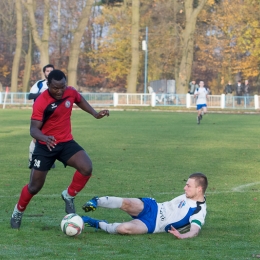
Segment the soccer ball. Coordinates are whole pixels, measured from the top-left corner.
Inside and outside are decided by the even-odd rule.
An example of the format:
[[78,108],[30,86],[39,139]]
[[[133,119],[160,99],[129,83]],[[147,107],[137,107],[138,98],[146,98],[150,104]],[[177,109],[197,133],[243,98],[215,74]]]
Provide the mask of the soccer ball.
[[84,227],[84,223],[81,217],[75,213],[72,213],[67,215],[62,219],[61,224],[61,228],[62,232],[69,236],[78,236],[83,231]]

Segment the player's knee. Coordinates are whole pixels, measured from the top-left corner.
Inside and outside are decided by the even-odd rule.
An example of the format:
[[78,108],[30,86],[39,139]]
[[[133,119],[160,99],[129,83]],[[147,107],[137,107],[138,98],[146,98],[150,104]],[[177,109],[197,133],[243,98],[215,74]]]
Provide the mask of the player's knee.
[[120,224],[116,229],[117,233],[120,234],[124,235],[127,234],[132,234],[132,232],[131,228],[127,227],[129,226],[124,223]]
[[93,169],[92,168],[92,164],[87,164],[89,165],[86,165],[79,170],[80,173],[85,176],[91,176],[92,174]]
[[121,209],[125,211],[129,211],[127,210],[131,209],[132,205],[132,203],[130,199],[124,198],[122,204]]
[[28,190],[30,193],[31,194],[35,195],[40,191],[43,186],[43,184],[39,184],[39,183],[37,184],[29,184],[28,186]]

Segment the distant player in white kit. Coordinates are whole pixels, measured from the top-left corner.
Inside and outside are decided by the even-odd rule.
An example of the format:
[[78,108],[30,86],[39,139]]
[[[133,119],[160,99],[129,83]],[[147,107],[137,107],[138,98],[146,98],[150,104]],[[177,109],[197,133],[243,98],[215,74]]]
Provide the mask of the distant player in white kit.
[[196,89],[194,94],[194,98],[197,98],[197,100],[196,102],[198,114],[197,115],[197,123],[200,124],[200,120],[202,120],[202,115],[206,113],[207,111],[207,104],[208,92],[206,88],[204,86],[204,81],[200,81],[199,84],[199,88]]
[[206,213],[206,201],[204,196],[208,184],[207,177],[201,173],[192,173],[189,177],[184,188],[185,194],[179,196],[169,201],[158,203],[154,198],[124,198],[107,196],[101,197],[95,197],[84,204],[82,208],[87,212],[94,211],[97,207],[108,208],[119,208],[129,214],[134,219],[127,222],[119,223],[113,223],[109,224],[104,220],[93,219],[87,216],[82,216],[83,221],[91,227],[98,228],[112,234],[141,234],[166,232],[170,233],[179,239],[182,239],[194,237],[198,235],[205,221]]

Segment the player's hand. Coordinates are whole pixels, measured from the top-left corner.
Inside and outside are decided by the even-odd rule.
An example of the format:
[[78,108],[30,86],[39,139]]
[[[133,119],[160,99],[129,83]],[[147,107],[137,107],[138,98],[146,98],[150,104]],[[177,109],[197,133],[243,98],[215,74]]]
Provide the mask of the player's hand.
[[105,116],[107,116],[108,118],[109,114],[109,110],[102,110],[98,113],[97,114],[95,117],[98,119],[100,119],[104,117]]
[[173,234],[176,238],[181,239],[181,235],[179,231],[177,230],[172,226],[171,225],[171,229],[167,231],[172,234]]
[[51,152],[54,147],[55,149],[56,144],[56,139],[52,136],[46,136],[46,139],[43,141],[47,144],[46,145]]

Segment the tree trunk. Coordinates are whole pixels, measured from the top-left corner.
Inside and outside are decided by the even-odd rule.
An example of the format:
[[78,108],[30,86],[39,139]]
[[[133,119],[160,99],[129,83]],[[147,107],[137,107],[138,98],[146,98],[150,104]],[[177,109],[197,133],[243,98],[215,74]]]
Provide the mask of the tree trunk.
[[125,8],[126,8],[128,4],[128,0],[124,0],[123,3]]
[[131,67],[130,72],[128,76],[128,81],[127,92],[130,93],[135,93],[136,91],[137,85],[137,81],[139,65],[139,30],[140,10],[140,1],[138,0],[133,0],[132,3],[132,27],[131,40],[132,56]]
[[77,88],[77,71],[78,61],[80,50],[80,46],[84,32],[89,20],[89,18],[91,14],[91,10],[95,0],[88,0],[82,12],[79,23],[77,27],[73,36],[74,36],[70,46],[70,53],[68,67],[68,85]]
[[178,75],[179,71],[178,63],[179,65],[179,59],[177,53],[178,53],[177,49],[178,50],[179,41],[178,40],[178,31],[177,24],[178,26],[177,15],[178,5],[177,1],[173,0],[173,20],[173,34],[174,44],[173,42],[174,48],[174,53],[176,53],[175,57],[173,63],[174,61],[174,70],[175,88],[175,93],[176,91],[176,86],[180,85],[179,84],[179,80]]
[[178,94],[182,94],[187,93],[187,91],[189,80],[191,75],[191,71],[193,59],[193,55],[194,39],[195,24],[191,22],[192,23],[186,23],[186,27],[183,36],[184,43],[183,41],[183,47],[181,61],[179,68],[179,75],[178,79],[177,92]]
[[28,11],[31,25],[32,34],[34,41],[40,52],[40,62],[41,70],[45,65],[49,64],[49,44],[50,26],[49,13],[50,9],[49,0],[44,0],[44,6],[45,6],[44,10],[43,31],[42,38],[40,38],[37,29],[37,24],[35,18],[34,12],[33,1],[31,0],[27,0],[27,2],[25,5]]
[[62,49],[61,42],[61,35],[62,37],[61,30],[61,0],[58,0],[57,18],[57,24],[58,28],[57,37],[58,40],[57,45],[57,52],[55,60],[55,65],[54,63],[55,68],[60,68],[61,64]]
[[17,92],[17,82],[19,71],[20,60],[22,48],[22,34],[23,36],[22,29],[23,24],[22,13],[22,9],[21,2],[20,0],[16,0],[15,2],[16,6],[16,30],[16,46],[15,53],[12,66],[11,85],[11,92]]
[[23,80],[23,92],[29,92],[29,90],[31,86],[29,86],[30,76],[31,72],[32,60],[32,37],[30,31],[29,34],[29,42],[28,51],[26,55],[25,56],[25,64]]
[[177,88],[177,92],[178,94],[182,94],[187,93],[188,85],[191,74],[191,73],[193,58],[194,38],[194,34],[198,15],[204,6],[206,4],[207,0],[200,0],[198,1],[198,5],[195,9],[193,6],[193,0],[186,0],[184,1],[185,5],[185,13],[186,17],[185,28],[182,34],[182,43],[183,47],[182,52],[182,56],[179,68],[179,72],[177,81],[178,83]]

